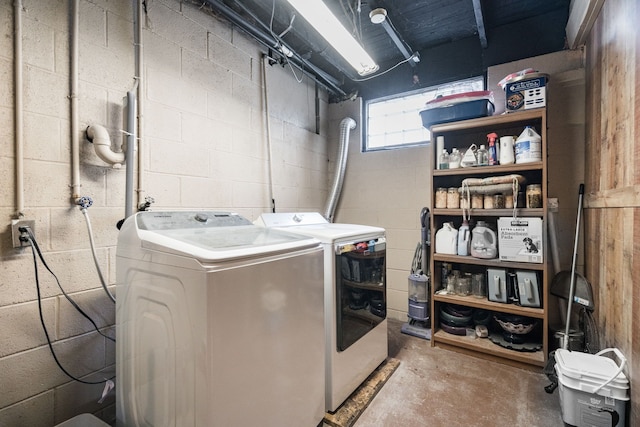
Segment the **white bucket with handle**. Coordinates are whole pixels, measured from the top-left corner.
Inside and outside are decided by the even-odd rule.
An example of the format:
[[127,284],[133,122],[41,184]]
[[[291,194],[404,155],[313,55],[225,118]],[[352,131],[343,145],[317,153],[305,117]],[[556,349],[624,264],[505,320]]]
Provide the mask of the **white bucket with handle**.
[[[558,349],[555,353],[556,364],[555,368],[558,378],[560,399],[563,421],[567,424],[578,427],[587,426],[601,427],[618,426],[625,426],[626,407],[629,400],[629,382],[623,371],[626,364],[626,358],[617,348],[608,348],[594,354]],[[617,356],[619,364],[609,357],[601,356],[607,353],[613,353]]]

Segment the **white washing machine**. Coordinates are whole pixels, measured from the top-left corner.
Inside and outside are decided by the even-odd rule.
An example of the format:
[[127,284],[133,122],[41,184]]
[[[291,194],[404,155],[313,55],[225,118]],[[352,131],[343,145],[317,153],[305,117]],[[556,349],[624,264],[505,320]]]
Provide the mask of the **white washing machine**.
[[344,401],[388,356],[388,345],[386,311],[386,247],[385,232],[383,228],[351,224],[329,223],[319,212],[301,213],[264,213],[255,223],[263,227],[274,228],[316,238],[321,241],[324,248],[324,265],[326,361],[326,410],[335,411]]
[[223,426],[317,426],[324,416],[324,358],[323,249],[317,239],[256,226],[237,214],[213,212],[148,212],[137,213],[126,220],[119,234],[116,260],[117,280],[116,321],[116,410],[118,426]]

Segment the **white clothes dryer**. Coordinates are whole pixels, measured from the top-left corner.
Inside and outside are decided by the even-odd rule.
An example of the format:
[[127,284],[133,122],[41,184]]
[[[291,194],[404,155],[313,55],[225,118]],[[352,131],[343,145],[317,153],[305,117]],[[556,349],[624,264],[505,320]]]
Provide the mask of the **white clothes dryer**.
[[325,381],[326,387],[325,401],[327,411],[335,411],[349,396],[388,356],[388,345],[386,311],[386,243],[384,228],[352,224],[330,223],[318,212],[300,213],[265,213],[254,223],[267,228],[283,230],[315,238],[321,241],[324,249],[324,299],[325,303],[326,371]]
[[316,426],[324,418],[324,363],[323,250],[318,240],[277,230],[259,228],[241,216],[229,213],[180,211],[174,212],[147,211],[135,214],[126,220],[119,234],[116,256],[117,285],[116,314],[116,411],[118,426]]

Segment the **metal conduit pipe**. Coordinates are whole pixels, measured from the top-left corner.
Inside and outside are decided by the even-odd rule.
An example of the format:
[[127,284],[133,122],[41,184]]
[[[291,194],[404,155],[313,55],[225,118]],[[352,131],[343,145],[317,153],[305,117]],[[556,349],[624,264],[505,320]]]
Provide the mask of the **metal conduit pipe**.
[[145,171],[144,140],[144,104],[143,65],[143,21],[144,13],[143,0],[138,0],[134,8],[134,31],[135,57],[136,67],[135,71],[137,80],[137,94],[136,98],[137,114],[137,146],[138,150],[137,189],[137,207],[139,208],[144,205],[145,195],[145,184],[144,175]]
[[70,79],[70,108],[71,120],[70,118],[71,153],[72,185],[71,183],[72,195],[72,204],[78,204],[80,187],[80,153],[78,125],[79,121],[78,114],[78,69],[79,61],[78,57],[79,47],[79,0],[73,0],[71,40]]
[[282,46],[284,50],[289,52],[293,55],[286,58],[289,61],[303,72],[335,94],[346,96],[345,92],[339,88],[339,83],[332,77],[308,61],[303,58],[291,49],[285,43],[275,39],[272,35],[265,32],[243,19],[242,16],[229,7],[220,0],[207,0],[206,3],[234,25],[240,28],[266,47],[270,49],[278,49],[278,46]]
[[[136,87],[127,93],[126,99],[127,107],[127,122],[126,137],[127,141],[126,148],[126,171],[125,206],[125,219],[133,214],[133,206],[134,171],[136,143],[136,97],[135,92],[138,88]],[[136,86],[138,85],[138,81],[136,81]]]
[[323,216],[330,222],[333,222],[335,210],[339,199],[343,184],[344,176],[347,164],[349,135],[351,130],[355,129],[356,125],[355,120],[349,117],[345,117],[340,124],[340,137],[338,155],[331,192],[329,194]]
[[14,85],[15,97],[14,101],[15,135],[15,188],[16,210],[16,218],[19,219],[24,216],[24,149],[23,126],[23,66],[22,43],[22,0],[16,0],[14,4]]

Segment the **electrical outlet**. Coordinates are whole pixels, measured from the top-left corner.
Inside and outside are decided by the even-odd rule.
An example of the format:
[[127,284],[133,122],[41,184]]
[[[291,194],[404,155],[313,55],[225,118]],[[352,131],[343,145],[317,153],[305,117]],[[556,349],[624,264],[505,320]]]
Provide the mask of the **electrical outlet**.
[[558,198],[548,198],[547,201],[548,208],[550,212],[558,212],[559,206]]
[[12,220],[11,224],[12,234],[12,240],[14,248],[20,248],[25,246],[29,246],[29,242],[22,242],[20,239],[22,232],[20,232],[19,228],[25,226],[29,227],[34,234],[35,232],[35,220]]

